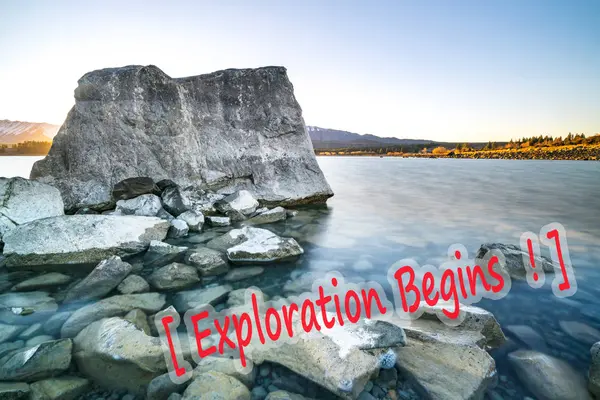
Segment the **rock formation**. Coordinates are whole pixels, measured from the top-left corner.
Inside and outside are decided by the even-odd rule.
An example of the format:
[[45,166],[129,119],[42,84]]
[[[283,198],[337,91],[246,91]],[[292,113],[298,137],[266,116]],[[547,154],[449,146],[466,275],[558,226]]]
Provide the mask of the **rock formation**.
[[149,177],[155,180],[170,179],[183,187],[191,186],[210,189],[229,194],[241,189],[248,189],[263,204],[294,204],[323,202],[333,194],[318,165],[303,121],[301,109],[293,94],[293,87],[283,67],[269,67],[237,70],[231,69],[192,77],[173,79],[154,66],[129,66],[89,72],[81,78],[75,92],[76,102],[61,128],[47,157],[34,165],[30,176],[60,188],[67,210],[89,207],[99,210],[113,206],[112,190],[115,183],[131,177]]

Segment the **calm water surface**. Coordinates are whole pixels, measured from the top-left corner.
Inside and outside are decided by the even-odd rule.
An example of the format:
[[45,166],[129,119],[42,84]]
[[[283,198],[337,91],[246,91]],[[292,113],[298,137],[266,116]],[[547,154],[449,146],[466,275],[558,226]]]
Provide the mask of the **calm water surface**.
[[[255,285],[272,294],[281,294],[283,283],[306,271],[324,272],[335,269],[351,279],[377,281],[390,290],[386,275],[391,265],[400,259],[413,258],[421,265],[427,263],[438,265],[445,261],[448,246],[455,243],[464,244],[472,257],[482,243],[495,242],[518,245],[520,236],[525,231],[539,232],[541,226],[558,221],[566,228],[569,250],[578,286],[577,294],[565,300],[554,297],[549,286],[551,278],[543,289],[532,289],[526,283],[513,280],[510,295],[500,300],[484,300],[478,304],[494,313],[502,326],[525,325],[532,327],[542,338],[526,345],[508,332],[509,343],[494,353],[501,379],[497,391],[503,398],[521,398],[530,394],[520,385],[505,358],[508,352],[529,346],[546,352],[568,362],[584,376],[589,366],[589,348],[594,341],[600,340],[600,293],[600,163],[567,161],[465,160],[335,157],[320,157],[319,162],[335,194],[326,207],[304,210],[296,217],[267,227],[280,234],[296,237],[305,249],[305,254],[297,263],[268,268],[263,275],[236,284],[240,287]],[[28,176],[31,166],[39,157],[0,157],[0,176]],[[568,335],[558,324],[562,321],[580,321],[589,327],[588,337],[576,340]],[[189,245],[200,241],[198,236],[178,241]]]

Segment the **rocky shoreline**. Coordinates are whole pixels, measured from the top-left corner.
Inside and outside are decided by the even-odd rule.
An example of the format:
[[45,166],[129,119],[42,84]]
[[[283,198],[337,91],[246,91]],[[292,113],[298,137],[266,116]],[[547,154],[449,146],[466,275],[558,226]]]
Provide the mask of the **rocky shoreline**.
[[[304,251],[296,240],[280,236],[259,226],[276,226],[298,217],[298,211],[261,207],[251,193],[243,190],[227,196],[205,191],[191,200],[189,193],[175,185],[144,178],[127,179],[114,185],[115,209],[100,213],[84,208],[75,215],[63,215],[59,191],[38,182],[17,178],[1,180],[4,202],[0,212],[5,223],[2,234],[4,245],[0,278],[0,399],[143,399],[190,399],[210,395],[225,399],[295,399],[311,398],[388,399],[481,399],[492,396],[497,380],[495,361],[487,352],[504,344],[505,334],[492,314],[478,307],[463,306],[467,319],[458,327],[449,327],[437,319],[434,308],[417,322],[391,321],[398,333],[382,342],[381,326],[366,324],[363,328],[377,339],[366,348],[354,349],[344,358],[339,358],[340,345],[323,335],[267,351],[256,349],[248,354],[256,366],[248,375],[239,373],[230,359],[208,357],[195,367],[193,379],[181,385],[171,382],[153,315],[173,307],[182,315],[191,306],[207,303],[218,309],[243,305],[243,282],[277,262],[301,257]],[[519,350],[508,356],[531,392],[544,398],[589,399],[586,383],[566,363],[539,352]],[[489,243],[479,250],[499,249],[507,255],[507,270],[513,278],[522,279],[525,270],[515,247]],[[313,280],[299,275],[283,288],[282,296],[303,291]],[[598,393],[599,359],[594,355],[589,387],[592,393]],[[188,247],[175,244],[183,238],[199,245]],[[20,209],[11,205],[26,197],[28,204]],[[330,360],[332,366],[318,373],[326,364],[316,360]],[[236,291],[228,282],[242,284]]]

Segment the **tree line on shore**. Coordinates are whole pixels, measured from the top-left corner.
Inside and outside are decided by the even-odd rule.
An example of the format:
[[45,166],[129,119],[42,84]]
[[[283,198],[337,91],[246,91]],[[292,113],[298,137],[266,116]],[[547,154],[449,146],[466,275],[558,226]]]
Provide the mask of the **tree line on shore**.
[[45,141],[26,141],[20,143],[9,145],[11,144],[4,144],[0,145],[0,156],[3,155],[47,155],[53,142]]

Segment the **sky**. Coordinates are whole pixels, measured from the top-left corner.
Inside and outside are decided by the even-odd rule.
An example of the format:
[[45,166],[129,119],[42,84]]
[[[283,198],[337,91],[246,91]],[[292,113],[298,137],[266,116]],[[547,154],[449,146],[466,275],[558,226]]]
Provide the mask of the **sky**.
[[600,1],[594,0],[460,0],[330,1],[326,0],[240,1],[68,1],[0,0],[0,119],[7,119],[61,124],[74,103],[73,92],[80,77],[90,70],[129,65],[156,65],[172,77],[196,75],[221,69],[281,65],[287,68],[307,125],[402,138],[420,138],[441,141],[501,141],[532,135],[564,136],[570,132],[600,133]]

